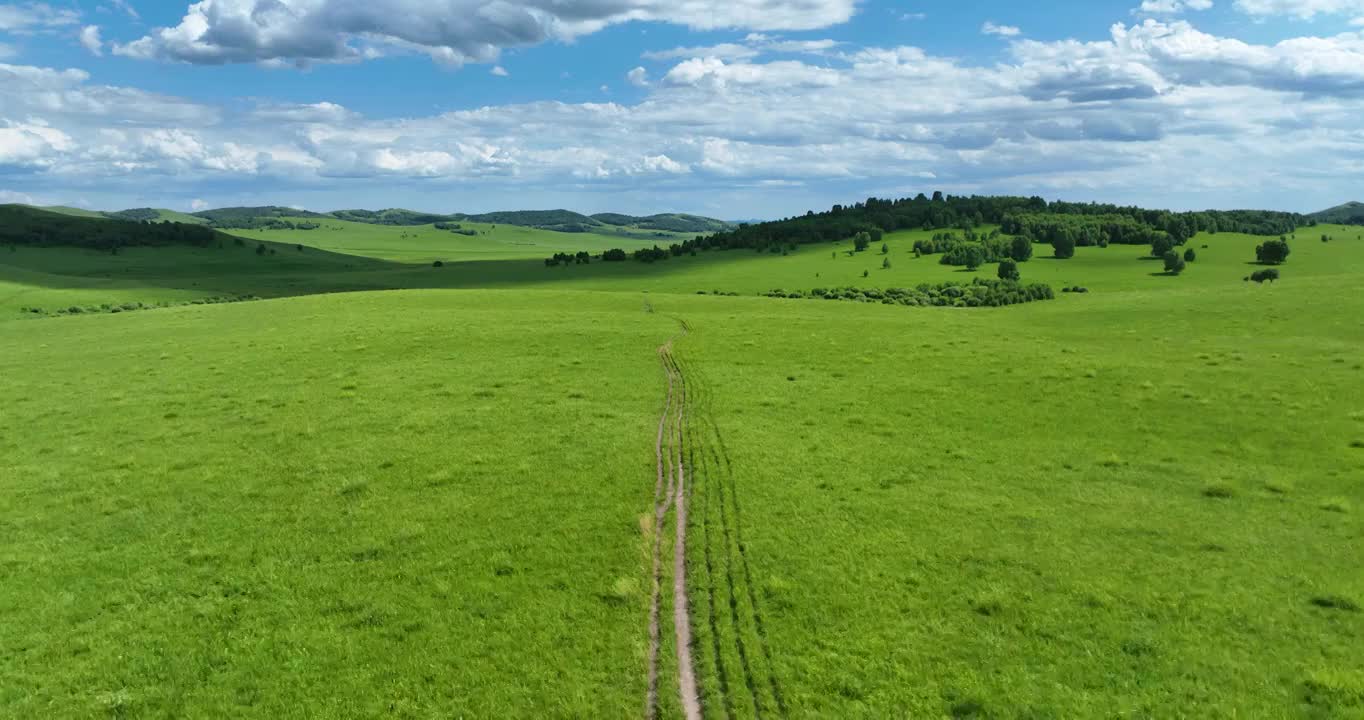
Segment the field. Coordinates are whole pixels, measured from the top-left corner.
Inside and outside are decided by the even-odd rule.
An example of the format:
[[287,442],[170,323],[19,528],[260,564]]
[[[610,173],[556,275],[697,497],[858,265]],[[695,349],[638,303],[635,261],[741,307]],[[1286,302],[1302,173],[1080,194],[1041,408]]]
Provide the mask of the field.
[[[700,705],[708,717],[1300,717],[1364,718],[1364,394],[1364,243],[1357,228],[1303,228],[1278,284],[1245,283],[1259,238],[1225,233],[1195,237],[1196,262],[1170,278],[1137,247],[1082,248],[1072,261],[1037,257],[1022,266],[1024,280],[1091,291],[1007,309],[954,310],[755,297],[772,289],[911,286],[973,277],[909,251],[919,232],[887,236],[888,250],[849,255],[847,243],[804,246],[786,256],[733,251],[666,260],[545,268],[550,253],[624,246],[622,239],[563,236],[500,226],[487,236],[323,221],[342,230],[244,232],[251,242],[212,250],[132,248],[116,256],[66,249],[0,250],[0,403],[0,536],[1,716],[633,717],[645,706],[653,580],[658,581],[660,715],[680,715],[673,582],[684,583]],[[19,307],[184,301],[225,294],[258,294],[269,301],[55,318],[20,315]],[[673,519],[686,507],[683,576],[675,576]]]

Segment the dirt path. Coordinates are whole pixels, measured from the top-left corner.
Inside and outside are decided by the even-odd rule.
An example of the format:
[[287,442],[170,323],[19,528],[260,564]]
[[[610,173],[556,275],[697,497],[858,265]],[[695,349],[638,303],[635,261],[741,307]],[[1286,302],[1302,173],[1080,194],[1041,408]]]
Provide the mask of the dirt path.
[[[652,553],[652,590],[649,616],[648,687],[645,716],[651,720],[658,717],[659,694],[660,610],[662,595],[662,540],[669,511],[673,509],[674,541],[672,604],[678,675],[677,682],[680,705],[687,720],[701,720],[702,713],[692,656],[692,637],[690,607],[687,591],[686,545],[687,537],[687,469],[686,464],[687,380],[675,357],[670,340],[657,350],[667,381],[667,390],[656,441],[656,475]],[[681,322],[681,334],[685,336],[689,327]]]

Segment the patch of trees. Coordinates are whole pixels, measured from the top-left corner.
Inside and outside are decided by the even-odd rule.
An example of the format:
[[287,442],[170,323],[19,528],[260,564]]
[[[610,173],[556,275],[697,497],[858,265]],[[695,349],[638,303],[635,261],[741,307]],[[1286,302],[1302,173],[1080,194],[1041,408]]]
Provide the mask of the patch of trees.
[[625,250],[616,248],[605,251],[602,255],[602,260],[608,262],[623,262],[629,259]]
[[466,236],[475,236],[478,234],[476,230],[463,228],[461,224],[450,222],[436,222],[432,224],[436,229],[443,230]]
[[591,260],[591,255],[587,252],[583,251],[575,254],[565,253],[557,253],[553,256],[545,260],[546,267],[552,267],[561,265],[582,264],[590,264]]
[[1256,247],[1256,254],[1257,262],[1274,265],[1280,264],[1286,261],[1291,252],[1289,245],[1286,239],[1282,237],[1277,240],[1270,240]]
[[849,287],[828,289],[818,288],[809,292],[774,290],[763,295],[776,298],[833,300],[919,307],[999,307],[1037,301],[1054,299],[1055,295],[1051,287],[1044,284],[1023,284],[1013,280],[977,278],[970,283],[921,284],[913,288],[870,289]]
[[116,219],[135,221],[139,222],[144,221],[159,221],[162,217],[158,210],[151,208],[134,208],[113,212],[103,213],[108,217]]
[[331,217],[326,214],[279,206],[264,206],[260,207],[239,207],[223,208],[192,213],[195,217],[199,217],[224,227],[239,227],[241,223],[245,223],[258,218],[284,218],[288,217],[301,218],[321,219]]
[[319,223],[308,221],[296,222],[277,218],[259,217],[234,220],[210,221],[211,226],[218,229],[261,230],[301,230],[308,231],[317,229],[321,227]]
[[1267,281],[1271,283],[1280,279],[1280,271],[1276,268],[1270,268],[1254,272],[1251,276],[1244,279],[1247,281],[1253,281],[1260,285]]
[[38,246],[72,246],[114,252],[123,247],[185,245],[204,247],[218,246],[219,234],[209,227],[191,223],[131,221],[62,215],[22,206],[0,206],[0,244]]
[[732,230],[696,237],[685,244],[700,250],[746,248],[839,241],[853,237],[860,232],[913,230],[967,230],[990,224],[1001,225],[1004,233],[1012,235],[1027,233],[1031,240],[1051,243],[1058,235],[1071,234],[1077,246],[1106,243],[1149,244],[1153,233],[1164,232],[1182,241],[1201,231],[1275,235],[1289,232],[1306,222],[1302,215],[1265,211],[1212,211],[1184,213],[1112,205],[1048,202],[1039,197],[953,197],[936,193],[931,199],[922,194],[912,198],[893,200],[872,198],[850,206],[836,205],[828,211],[763,223],[743,224]]

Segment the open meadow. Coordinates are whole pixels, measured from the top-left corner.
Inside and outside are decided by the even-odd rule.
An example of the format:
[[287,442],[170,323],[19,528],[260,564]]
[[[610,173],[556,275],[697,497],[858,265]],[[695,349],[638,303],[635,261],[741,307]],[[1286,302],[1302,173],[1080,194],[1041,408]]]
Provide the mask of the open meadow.
[[[1202,717],[1364,718],[1364,292],[1364,244],[1356,227],[1300,228],[1278,283],[1247,282],[1261,237],[1226,232],[1192,237],[1197,259],[1179,276],[1166,275],[1144,246],[1085,247],[1058,261],[1039,243],[1022,279],[1055,286],[1058,299],[1006,308],[960,309],[759,297],[772,289],[887,288],[995,277],[995,263],[969,272],[911,252],[929,231],[896,232],[860,254],[848,242],[807,244],[785,254],[732,250],[662,260],[545,267],[547,254],[624,247],[625,240],[531,231],[525,247],[501,227],[489,236],[323,221],[323,230],[247,232],[240,247],[0,248],[0,478],[1,715],[18,717],[353,716],[635,717],[657,672],[660,716],[686,712],[674,624],[685,623],[699,704],[707,717]],[[267,300],[104,313],[99,305],[177,303],[243,294]],[[672,499],[688,508],[681,533],[662,507]]]

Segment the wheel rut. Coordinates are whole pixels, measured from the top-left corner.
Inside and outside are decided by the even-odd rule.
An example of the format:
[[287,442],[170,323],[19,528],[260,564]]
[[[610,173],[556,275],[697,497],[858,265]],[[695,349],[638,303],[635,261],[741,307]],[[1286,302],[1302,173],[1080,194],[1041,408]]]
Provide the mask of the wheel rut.
[[[674,345],[692,332],[686,322],[679,320],[679,334],[656,349],[665,380],[664,401],[655,437],[656,470],[650,543],[651,583],[648,626],[646,719],[679,714],[688,720],[706,717],[788,717],[788,710],[778,678],[759,591],[745,539],[739,504],[739,491],[725,439],[711,413],[711,397],[703,376],[680,357]],[[671,607],[672,634],[664,636],[664,611]],[[669,644],[675,655],[663,652]]]

